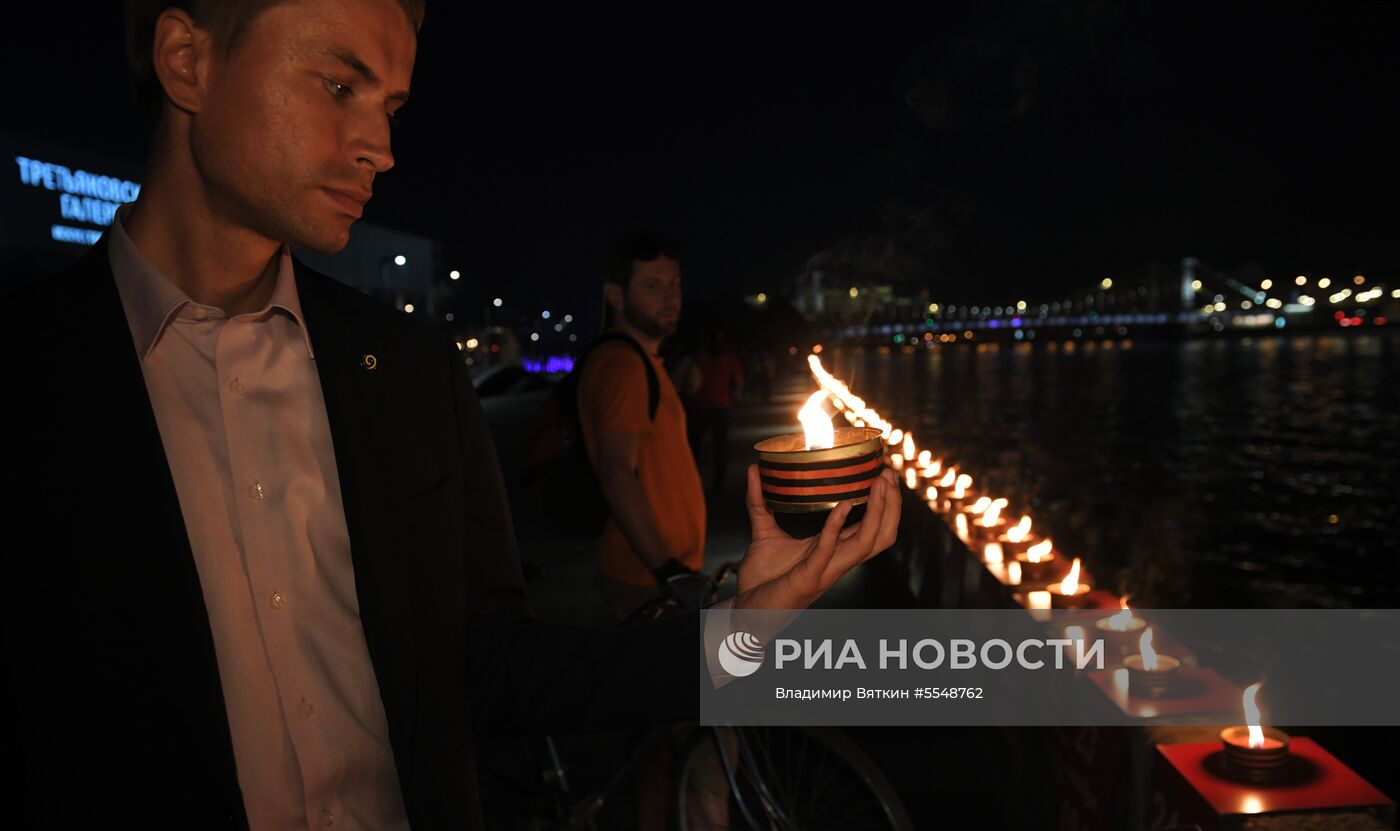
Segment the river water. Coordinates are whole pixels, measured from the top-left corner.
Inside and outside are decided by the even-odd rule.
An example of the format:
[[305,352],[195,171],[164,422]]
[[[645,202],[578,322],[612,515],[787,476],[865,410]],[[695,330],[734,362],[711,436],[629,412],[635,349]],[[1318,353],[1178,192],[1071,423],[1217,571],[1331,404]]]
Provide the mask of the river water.
[[1400,594],[1400,333],[1187,340],[1183,341],[986,345],[913,352],[872,349],[822,355],[828,368],[895,424],[914,431],[918,443],[972,473],[979,485],[1011,499],[1011,516],[1027,510],[1062,553],[1082,557],[1100,587],[1131,594],[1139,607],[1394,607]]

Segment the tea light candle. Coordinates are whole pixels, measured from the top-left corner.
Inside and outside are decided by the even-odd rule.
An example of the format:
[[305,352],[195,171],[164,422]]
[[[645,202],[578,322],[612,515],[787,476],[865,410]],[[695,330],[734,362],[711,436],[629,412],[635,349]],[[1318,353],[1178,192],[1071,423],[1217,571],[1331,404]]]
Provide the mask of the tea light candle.
[[933,487],[938,489],[939,498],[937,502],[931,502],[931,507],[938,513],[947,513],[952,509],[947,496],[955,484],[958,476],[956,467],[951,467],[945,471],[942,477],[935,482]]
[[1033,543],[1030,532],[1032,523],[1031,516],[1023,515],[1017,524],[1005,530],[998,539],[1006,553],[1010,556],[1015,556],[1026,550]]
[[1055,554],[1052,541],[1047,538],[1015,555],[1017,561],[1021,562],[1027,579],[1036,580],[1049,579],[1059,565]]
[[1080,581],[1080,558],[1075,558],[1070,571],[1066,578],[1058,584],[1053,584],[1046,589],[1050,594],[1053,608],[1070,609],[1082,608],[1089,603],[1089,594],[1092,587],[1088,584]]
[[1124,596],[1120,600],[1121,611],[1113,615],[1097,620],[1095,624],[1097,630],[1109,641],[1121,646],[1140,638],[1140,633],[1146,625],[1146,621],[1133,615],[1127,603],[1128,597]]
[[1158,697],[1171,687],[1175,680],[1180,663],[1177,659],[1164,655],[1158,655],[1152,647],[1152,628],[1147,628],[1140,637],[1139,646],[1140,654],[1126,657],[1123,662],[1128,671],[1130,689],[1134,695],[1141,697]]
[[998,498],[990,501],[989,505],[972,524],[973,531],[976,538],[983,540],[996,540],[1005,529],[1008,523],[1001,515],[1002,510],[1008,505],[1008,500],[1004,498]]
[[1262,684],[1256,683],[1246,689],[1243,695],[1243,703],[1246,725],[1225,728],[1220,734],[1224,750],[1226,766],[1229,772],[1252,782],[1266,782],[1280,775],[1289,758],[1289,735],[1280,730],[1260,726],[1260,716],[1255,697]]

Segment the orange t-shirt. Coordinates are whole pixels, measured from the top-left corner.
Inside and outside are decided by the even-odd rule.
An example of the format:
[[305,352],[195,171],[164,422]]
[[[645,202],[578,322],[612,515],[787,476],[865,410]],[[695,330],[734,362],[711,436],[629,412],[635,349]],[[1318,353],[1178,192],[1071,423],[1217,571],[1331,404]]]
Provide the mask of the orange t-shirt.
[[[702,566],[705,537],[706,513],[702,484],[688,443],[684,407],[659,357],[651,356],[656,372],[660,395],[654,422],[648,418],[648,383],[641,357],[628,343],[607,342],[595,348],[584,363],[578,390],[580,422],[588,454],[596,468],[598,435],[617,431],[638,433],[641,437],[636,472],[646,495],[652,518],[672,557],[697,570]],[[606,576],[638,586],[649,586],[655,582],[650,570],[630,544],[612,516],[596,544],[596,565]]]

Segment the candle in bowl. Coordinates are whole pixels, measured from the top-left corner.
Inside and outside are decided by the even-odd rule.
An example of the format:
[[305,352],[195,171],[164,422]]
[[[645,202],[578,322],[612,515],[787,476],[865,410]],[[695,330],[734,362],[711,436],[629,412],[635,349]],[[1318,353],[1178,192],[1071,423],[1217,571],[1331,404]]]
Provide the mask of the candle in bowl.
[[765,503],[776,513],[810,513],[832,510],[841,500],[850,500],[859,505],[868,501],[870,489],[883,468],[884,446],[880,431],[870,427],[846,427],[834,429],[821,404],[827,393],[819,392],[812,396],[799,414],[805,432],[772,437],[756,444]]
[[1008,500],[1004,498],[997,498],[992,500],[985,510],[972,523],[972,531],[974,539],[984,542],[996,541],[1007,528],[1008,523],[1001,513],[1008,504]]
[[965,506],[975,504],[980,498],[972,487],[972,477],[967,474],[958,474],[952,485],[951,489],[946,492],[947,511],[954,512],[965,510]]
[[1147,627],[1140,637],[1139,644],[1140,654],[1127,656],[1123,662],[1128,671],[1129,679],[1129,689],[1133,695],[1141,697],[1159,697],[1169,690],[1175,682],[1180,663],[1177,659],[1164,655],[1158,655],[1152,647],[1153,630]]
[[1256,682],[1245,690],[1243,698],[1246,725],[1227,727],[1221,733],[1226,768],[1233,775],[1252,782],[1268,782],[1280,776],[1284,771],[1289,759],[1289,735],[1281,730],[1260,726],[1260,716],[1255,699],[1261,684]]
[[1015,555],[1016,560],[1022,564],[1023,572],[1027,580],[1049,580],[1059,566],[1059,561],[1056,557],[1051,539],[1046,538]]
[[997,541],[1001,544],[1005,553],[1009,556],[1013,557],[1025,551],[1034,541],[1030,532],[1032,523],[1031,517],[1023,515],[1017,524],[1006,529],[999,537]]
[[947,513],[952,509],[947,496],[955,484],[958,476],[956,467],[946,469],[941,478],[936,480],[930,488],[931,491],[935,489],[938,497],[936,501],[930,499],[930,508],[939,513]]
[[1113,615],[1099,619],[1095,624],[1097,630],[1107,641],[1121,647],[1128,645],[1140,638],[1140,634],[1146,625],[1145,620],[1134,616],[1127,603],[1127,596],[1123,596],[1120,600],[1120,611]]
[[1047,590],[1050,594],[1053,608],[1062,609],[1079,609],[1089,605],[1091,598],[1089,597],[1092,587],[1087,583],[1080,581],[1080,558],[1075,558],[1069,573],[1064,580],[1057,584],[1050,585]]

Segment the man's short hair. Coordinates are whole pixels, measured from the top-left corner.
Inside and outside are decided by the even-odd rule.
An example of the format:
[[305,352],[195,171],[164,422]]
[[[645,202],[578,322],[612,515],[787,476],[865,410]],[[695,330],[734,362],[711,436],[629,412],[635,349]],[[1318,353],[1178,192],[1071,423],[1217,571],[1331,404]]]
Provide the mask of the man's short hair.
[[[154,127],[160,119],[164,93],[153,64],[154,32],[156,20],[168,8],[181,8],[197,23],[211,34],[216,45],[225,57],[230,56],[251,24],[263,11],[286,0],[125,0],[127,63],[138,112],[149,127]],[[425,15],[426,0],[397,0],[416,30],[420,29]]]
[[611,245],[607,253],[604,266],[604,283],[617,283],[626,288],[633,274],[635,261],[651,261],[663,256],[679,262],[681,254],[681,244],[652,229],[640,229],[626,233]]

